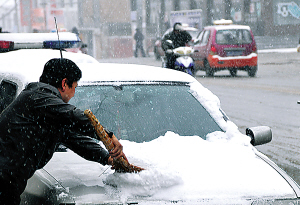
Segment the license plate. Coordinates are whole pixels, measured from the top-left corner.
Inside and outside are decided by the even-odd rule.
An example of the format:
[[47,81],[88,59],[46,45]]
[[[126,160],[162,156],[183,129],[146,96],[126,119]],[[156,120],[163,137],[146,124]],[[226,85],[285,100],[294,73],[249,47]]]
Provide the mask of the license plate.
[[243,53],[243,51],[226,51],[227,56],[241,56]]

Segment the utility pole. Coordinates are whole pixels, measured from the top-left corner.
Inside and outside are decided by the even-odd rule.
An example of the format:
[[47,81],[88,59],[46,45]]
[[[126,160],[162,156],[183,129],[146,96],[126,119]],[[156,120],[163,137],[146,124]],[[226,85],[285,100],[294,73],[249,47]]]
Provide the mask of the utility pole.
[[137,5],[137,28],[138,28],[142,29],[143,23],[143,3],[142,1],[144,0],[138,0],[136,1]]
[[211,25],[212,23],[213,15],[212,11],[213,7],[213,0],[208,0],[206,1],[207,7],[207,16],[206,25]]
[[18,11],[18,7],[17,0],[15,0],[15,22],[17,26],[17,31],[19,34],[19,20]]
[[165,21],[164,23],[165,19],[165,0],[161,0],[161,7],[159,17],[160,22],[159,20],[160,30],[160,36],[162,36],[165,31]]
[[46,8],[47,10],[47,6],[45,5],[47,5],[46,0],[42,0],[44,1],[40,4],[43,6],[44,18],[44,30],[47,31],[48,29],[48,23],[47,12]]
[[225,19],[229,20],[233,19],[231,17],[231,7],[232,5],[231,0],[224,0],[225,2]]

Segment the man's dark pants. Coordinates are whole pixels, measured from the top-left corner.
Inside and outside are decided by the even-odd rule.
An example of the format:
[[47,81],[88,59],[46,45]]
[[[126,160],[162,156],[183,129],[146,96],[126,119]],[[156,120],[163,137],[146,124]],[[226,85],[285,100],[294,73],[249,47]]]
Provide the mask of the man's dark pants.
[[138,57],[138,50],[141,50],[141,53],[143,57],[146,57],[145,52],[143,47],[143,43],[137,42],[136,45],[135,54],[134,52],[135,57]]

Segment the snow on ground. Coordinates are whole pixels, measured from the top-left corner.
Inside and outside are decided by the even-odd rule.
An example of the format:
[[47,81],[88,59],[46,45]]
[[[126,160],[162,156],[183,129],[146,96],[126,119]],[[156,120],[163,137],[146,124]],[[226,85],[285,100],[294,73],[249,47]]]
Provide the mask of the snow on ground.
[[280,53],[286,53],[297,52],[297,48],[283,48],[279,49],[266,49],[258,50],[258,53],[275,53],[273,52]]

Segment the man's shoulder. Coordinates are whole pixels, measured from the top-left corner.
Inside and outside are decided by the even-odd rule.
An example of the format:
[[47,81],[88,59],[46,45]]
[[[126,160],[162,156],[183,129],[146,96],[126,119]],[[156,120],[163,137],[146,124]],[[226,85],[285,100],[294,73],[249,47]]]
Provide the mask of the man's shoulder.
[[56,93],[54,94],[59,94],[59,93],[58,89],[51,85],[46,83],[40,82],[33,82],[29,83],[26,87],[25,90],[33,91],[37,91],[37,90],[45,92]]

